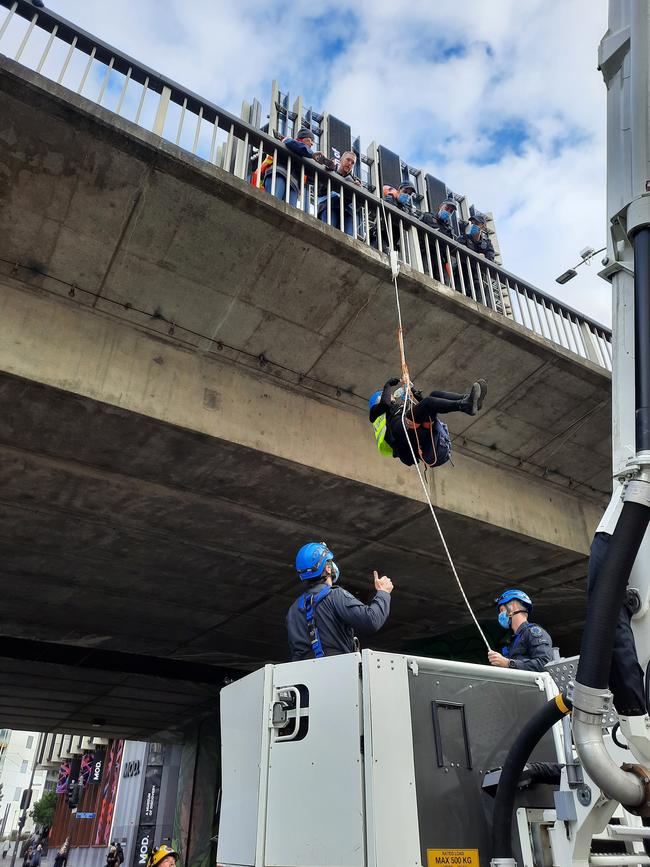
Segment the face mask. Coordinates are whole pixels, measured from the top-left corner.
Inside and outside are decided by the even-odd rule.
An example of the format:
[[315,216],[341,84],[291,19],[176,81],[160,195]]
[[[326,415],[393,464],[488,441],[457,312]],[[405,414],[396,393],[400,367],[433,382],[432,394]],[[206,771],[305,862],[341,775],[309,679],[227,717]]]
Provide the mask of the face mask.
[[473,224],[471,224],[469,230],[469,235],[470,237],[475,238],[480,234],[481,230],[477,225]]
[[501,627],[505,629],[508,629],[510,625],[510,617],[506,611],[498,613],[498,622]]
[[334,561],[330,561],[331,563],[331,579],[333,584],[337,582],[340,574],[339,568],[337,566]]
[[449,211],[443,209],[438,212],[438,219],[441,221],[446,223],[450,221],[451,217],[451,215]]
[[409,205],[411,201],[411,196],[405,193],[400,193],[398,199],[400,203],[405,205]]
[[406,391],[405,387],[401,386],[400,388],[396,389],[393,393],[393,397],[397,402],[405,400]]

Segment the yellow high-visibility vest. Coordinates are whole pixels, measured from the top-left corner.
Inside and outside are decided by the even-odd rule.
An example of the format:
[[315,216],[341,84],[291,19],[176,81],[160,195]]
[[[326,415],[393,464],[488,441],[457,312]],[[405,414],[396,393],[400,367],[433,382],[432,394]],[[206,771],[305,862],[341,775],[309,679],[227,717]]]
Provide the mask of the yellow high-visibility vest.
[[393,450],[389,444],[385,441],[386,427],[386,414],[384,413],[377,418],[372,424],[377,445],[380,454],[389,457],[393,457]]

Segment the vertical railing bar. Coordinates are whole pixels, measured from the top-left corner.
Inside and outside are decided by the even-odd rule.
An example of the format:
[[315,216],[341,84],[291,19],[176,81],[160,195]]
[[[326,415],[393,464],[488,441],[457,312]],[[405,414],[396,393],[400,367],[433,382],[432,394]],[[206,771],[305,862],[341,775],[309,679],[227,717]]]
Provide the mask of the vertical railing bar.
[[475,260],[475,264],[477,273],[477,280],[480,292],[481,303],[485,306],[487,306],[486,299],[483,282],[483,276],[481,273],[479,262]]
[[356,240],[358,234],[357,215],[356,198],[356,194],[354,190],[352,190],[352,202],[353,232],[353,236]]
[[153,126],[152,132],[159,137],[163,137],[164,128],[171,98],[172,92],[170,87],[164,85],[161,89],[160,97]]
[[342,232],[344,232],[345,222],[345,207],[344,192],[343,183],[339,183],[339,227]]
[[331,178],[328,174],[327,181],[327,225],[332,226],[331,217]]
[[535,322],[532,311],[530,298],[529,297],[528,288],[524,286],[522,290],[525,302],[525,306],[528,313],[530,324],[529,326],[530,330],[536,333]]
[[71,58],[76,46],[78,38],[79,37],[75,36],[72,41],[67,55],[65,60],[60,74],[57,80],[57,84],[61,84],[66,73]]
[[199,111],[197,115],[197,121],[193,143],[192,149],[192,153],[196,154],[200,132],[203,116],[203,106],[200,106]]
[[104,94],[114,63],[115,58],[111,57],[100,91],[97,101],[97,105],[101,105]]
[[571,339],[567,330],[566,323],[566,317],[564,316],[564,312],[560,306],[558,314],[560,318],[560,324],[564,333],[564,339],[566,340],[566,344],[561,344],[567,349],[571,350]]
[[446,255],[446,260],[449,266],[449,273],[452,290],[456,291],[455,279],[453,271],[453,267],[450,254],[449,245],[447,244],[445,245]]
[[257,167],[256,172],[257,184],[257,188],[261,190],[262,186],[261,168],[263,160],[263,149],[264,143],[260,138],[258,145]]
[[438,268],[439,278],[443,285],[446,285],[445,276],[445,272],[443,268],[441,255],[440,248],[440,244],[439,240],[436,236],[434,239],[436,256]]
[[[304,196],[305,190],[305,172],[301,170],[300,176],[299,207],[303,212],[306,212]],[[313,173],[316,174],[317,170]]]
[[214,164],[216,160],[216,140],[218,132],[219,126],[219,117],[218,114],[215,118],[211,140],[210,155],[209,161]]
[[471,296],[473,300],[477,303],[479,303],[479,301],[476,290],[472,268],[472,262],[470,257],[463,254],[466,269],[469,277]]
[[318,203],[319,174],[320,174],[319,170],[315,170],[314,175],[314,216],[318,219],[319,206]]
[[383,252],[382,234],[381,222],[380,207],[379,203],[376,207],[376,230],[377,236],[378,250],[380,253]]
[[277,148],[274,148],[274,154],[272,168],[271,187],[270,191],[271,195],[275,195],[276,180],[277,174],[277,165],[278,153]]
[[558,341],[559,345],[564,346],[563,334],[563,330],[561,330],[562,319],[561,315],[561,311],[558,305],[552,303],[551,308],[555,324],[556,330],[558,337]]
[[425,247],[426,258],[428,266],[429,272],[429,276],[433,277],[433,270],[431,256],[429,240],[429,233],[425,231],[424,235]]
[[19,61],[22,54],[30,37],[36,22],[38,18],[38,12],[33,17],[25,34],[17,52],[14,59],[15,61]]
[[187,97],[185,97],[182,105],[181,112],[179,120],[175,142],[176,145],[179,145],[180,140],[186,112],[187,104]]
[[561,340],[560,340],[552,304],[550,300],[542,299],[545,310],[551,336],[552,340],[560,345],[561,345]]
[[501,311],[502,315],[507,316],[505,298],[503,292],[500,274],[496,269],[495,272],[496,282],[499,299],[501,306]]
[[513,291],[509,286],[508,278],[505,278],[504,282],[510,302],[513,320],[514,321],[521,325],[525,324],[519,293]]
[[538,304],[544,312],[544,317],[548,331],[548,337],[550,340],[554,340],[553,333],[548,315],[548,310],[545,303],[545,299],[541,296],[538,300]]
[[234,142],[234,121],[230,127],[224,151],[224,158],[222,164],[222,166],[226,171],[231,172],[230,167],[232,163],[232,154]]
[[132,72],[132,67],[129,67],[126,74],[125,78],[125,82],[120,95],[117,106],[115,111],[119,115],[121,111],[123,103],[124,98],[129,84]]
[[533,299],[534,307],[538,321],[540,330],[540,335],[546,339],[546,335],[543,322],[540,311],[540,301],[537,296],[536,292],[533,292]]
[[[523,310],[521,304],[520,296],[518,291],[514,292],[510,286],[508,278],[506,276],[505,280],[505,284],[510,300],[511,298],[511,305],[513,300],[516,297],[517,308],[519,312],[519,316],[521,317],[521,322],[520,324],[525,325],[525,320],[523,314]],[[516,316],[514,321],[517,321]]]
[[147,75],[144,83],[142,87],[142,92],[134,122],[137,124],[139,124],[140,117],[144,102],[145,97],[148,90],[149,78]]
[[603,366],[607,368],[608,364],[608,359],[606,351],[604,347],[604,336],[598,331],[595,332],[596,335],[595,340],[598,346],[599,351],[603,361]]
[[292,161],[291,154],[289,154],[287,160],[286,173],[285,194],[284,201],[288,204],[290,200],[291,180],[291,165]]
[[611,365],[613,360],[612,355],[612,344],[611,337],[608,341],[607,336],[608,335],[604,335],[605,345],[607,349],[607,355],[609,359],[609,363],[611,367]]
[[40,73],[42,68],[49,53],[52,44],[55,38],[58,31],[58,25],[55,25],[53,28],[40,61],[36,69],[36,73]]
[[493,283],[492,272],[487,264],[485,267],[485,273],[487,277],[487,288],[486,290],[489,294],[489,307],[497,313],[497,302],[494,293],[494,288]]
[[589,329],[591,333],[593,342],[596,348],[596,353],[599,359],[600,364],[605,367],[607,366],[601,344],[600,336],[598,330],[590,327]]
[[244,157],[242,161],[242,173],[241,178],[245,180],[246,179],[247,169],[249,161],[249,142],[250,134],[247,129],[244,139],[243,147]]
[[77,94],[82,94],[83,89],[85,85],[87,77],[95,57],[96,50],[96,46],[94,46],[89,56],[89,58],[77,92]]
[[0,40],[2,39],[11,19],[12,19],[16,10],[18,6],[18,2],[14,2],[5,19],[0,30]]
[[367,199],[364,202],[364,228],[365,242],[367,246],[371,246],[370,231],[369,208],[369,203]]
[[589,353],[587,347],[586,342],[582,333],[581,325],[576,315],[575,320],[576,329],[580,337],[581,342],[584,350],[584,357],[589,359]]
[[399,226],[400,244],[401,258],[404,263],[410,264],[407,260],[407,255],[406,240],[404,232],[403,221],[400,217],[399,219]]
[[[457,249],[455,253],[458,273],[460,280],[461,289],[462,293],[466,296],[467,295],[464,277],[462,270],[462,264],[460,260],[458,251]],[[452,271],[453,273],[453,266]]]

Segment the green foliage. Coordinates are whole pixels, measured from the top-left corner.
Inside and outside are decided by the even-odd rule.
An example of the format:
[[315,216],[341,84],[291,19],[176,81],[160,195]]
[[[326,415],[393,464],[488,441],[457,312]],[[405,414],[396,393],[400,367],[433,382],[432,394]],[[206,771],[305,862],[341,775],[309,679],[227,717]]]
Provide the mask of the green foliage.
[[51,827],[57,802],[57,796],[55,791],[50,791],[45,793],[41,799],[35,803],[29,815],[34,819],[36,825],[42,828]]

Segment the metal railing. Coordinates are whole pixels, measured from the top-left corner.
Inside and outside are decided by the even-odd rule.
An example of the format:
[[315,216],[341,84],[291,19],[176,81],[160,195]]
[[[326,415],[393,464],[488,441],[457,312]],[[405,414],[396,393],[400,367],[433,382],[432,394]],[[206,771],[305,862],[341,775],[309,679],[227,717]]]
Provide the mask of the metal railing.
[[[0,0],[7,12],[0,26],[0,52],[76,93],[242,179],[256,183],[272,195],[381,252],[396,248],[403,263],[562,347],[611,371],[612,363],[611,330],[424,224],[416,215],[402,211],[311,160],[304,161],[278,140],[136,61],[50,11],[34,7],[29,0]],[[268,157],[273,160],[260,181]]]

